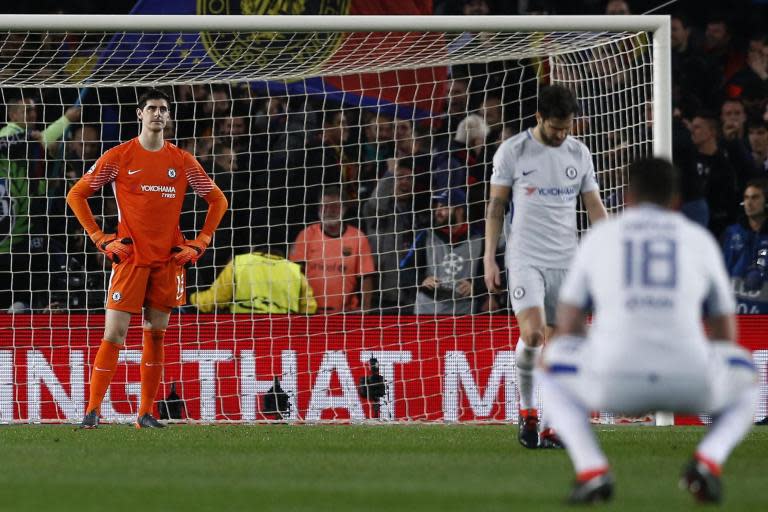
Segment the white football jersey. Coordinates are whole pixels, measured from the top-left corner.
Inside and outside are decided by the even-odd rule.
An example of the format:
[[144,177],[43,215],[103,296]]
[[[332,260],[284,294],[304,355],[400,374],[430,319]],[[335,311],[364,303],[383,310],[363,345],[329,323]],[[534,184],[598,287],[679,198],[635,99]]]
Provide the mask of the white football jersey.
[[569,135],[560,147],[547,146],[535,139],[530,129],[509,139],[501,144],[494,156],[491,184],[511,187],[511,229],[507,234],[506,256],[508,264],[513,262],[545,268],[567,268],[577,247],[576,205],[578,196],[582,193],[599,189],[596,179],[590,152],[584,144]]
[[735,303],[720,248],[710,233],[677,213],[649,205],[630,208],[622,215],[596,225],[583,239],[560,293],[560,302],[587,308],[592,305],[595,310],[589,336],[593,344],[596,370],[605,372],[633,370],[683,371],[687,368],[702,368],[709,354],[708,343],[702,324],[702,311],[714,316],[734,313]]

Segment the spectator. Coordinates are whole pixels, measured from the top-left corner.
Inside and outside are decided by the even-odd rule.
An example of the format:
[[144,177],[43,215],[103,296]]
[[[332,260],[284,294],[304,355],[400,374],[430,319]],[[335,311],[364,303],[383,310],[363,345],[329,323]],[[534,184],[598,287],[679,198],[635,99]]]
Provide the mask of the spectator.
[[732,39],[731,29],[728,22],[722,16],[714,16],[707,23],[705,33],[705,48],[711,63],[714,67],[719,81],[718,87],[722,87],[725,83],[729,82],[736,72],[744,66],[745,60],[744,54],[737,50]]
[[462,11],[463,15],[467,16],[486,15],[491,14],[491,11],[488,0],[464,0],[463,2]]
[[473,292],[479,291],[483,277],[482,259],[483,239],[470,233],[466,217],[466,195],[459,189],[444,190],[433,197],[433,227],[419,234],[416,257],[418,274],[417,279],[420,284],[416,299],[415,310],[416,314],[464,315],[473,313]]
[[469,82],[465,79],[458,79],[454,78],[450,82],[447,99],[448,100],[447,113],[447,122],[445,128],[447,132],[451,133],[455,132],[456,128],[461,120],[465,118],[469,109]]
[[743,102],[739,99],[726,99],[722,104],[720,117],[722,138],[720,144],[732,166],[735,172],[736,182],[736,190],[743,190],[750,179],[757,177],[747,135],[746,124],[747,116]]
[[398,159],[415,156],[416,151],[416,140],[413,123],[410,119],[401,119],[395,121],[395,151],[394,158]]
[[478,155],[482,153],[486,138],[489,132],[488,127],[480,116],[476,114],[470,114],[460,123],[447,151],[437,150],[433,155],[433,166],[431,184],[432,190],[441,190],[467,186],[470,167],[475,171],[474,166],[478,164]]
[[220,143],[225,143],[230,146],[233,151],[239,157],[243,154],[249,152],[250,141],[248,123],[248,118],[243,116],[233,116],[222,118],[216,122],[214,132]]
[[321,193],[319,211],[320,222],[310,225],[299,233],[294,243],[289,259],[302,265],[317,302],[319,310],[327,312],[347,312],[359,310],[362,306],[363,312],[370,310],[372,297],[374,264],[369,243],[365,235],[356,228],[343,221],[344,213],[346,208],[340,187],[328,186]]
[[[448,187],[466,186],[469,200],[469,204],[466,219],[469,223],[473,233],[480,233],[484,232],[483,222],[485,214],[485,204],[492,167],[487,160],[487,149],[486,142],[491,130],[482,117],[472,113],[460,123],[457,129],[452,148],[452,157],[459,165],[465,178],[461,178],[451,175],[451,182],[437,181],[432,189],[439,190]],[[458,171],[454,170],[453,175]]]
[[308,174],[316,169],[308,168],[308,148],[313,143],[309,134],[319,129],[316,113],[306,102],[306,96],[292,96],[287,99],[271,97],[267,104],[268,130],[269,151],[266,155],[267,173],[259,175],[258,184],[263,183],[268,194],[267,207],[263,212],[267,218],[267,223],[276,234],[271,240],[286,243],[293,239],[306,225],[308,219],[306,206],[311,202],[307,187],[308,183],[318,183],[318,177]]
[[768,121],[758,118],[752,118],[747,124],[748,137],[751,149],[751,154],[755,169],[755,173],[759,176],[765,177],[768,173]]
[[225,309],[232,313],[255,313],[266,314],[270,313],[283,314],[287,313],[314,314],[318,308],[310,287],[299,265],[289,261],[278,251],[264,247],[260,247],[248,253],[238,255],[226,265],[209,289],[191,294],[190,304],[195,306],[200,312],[208,313],[218,309]]
[[375,303],[384,314],[412,314],[415,300],[415,291],[416,281],[414,263],[413,246],[416,232],[429,224],[429,219],[422,210],[414,193],[414,158],[406,158],[398,160],[393,174],[389,174],[380,180],[372,196],[364,205],[364,214],[366,229],[378,273],[378,291]]
[[741,97],[749,108],[758,108],[760,101],[768,97],[768,36],[764,33],[757,33],[750,38],[745,66],[736,73],[728,84],[727,93],[730,97]]
[[25,135],[25,138],[39,142],[43,149],[47,151],[62,138],[69,124],[79,120],[81,111],[80,107],[71,107],[58,119],[42,131],[37,130],[38,115],[37,106],[33,98],[25,97],[9,100],[6,109],[7,124],[0,131],[1,138]]
[[[198,270],[211,262],[215,265],[220,265],[232,258],[232,251],[239,252],[262,241],[257,242],[252,239],[251,230],[259,227],[252,206],[257,204],[254,200],[258,191],[251,188],[251,173],[239,166],[240,161],[230,145],[220,142],[215,145],[212,156],[213,164],[210,173],[216,183],[227,198],[231,206],[224,215],[217,231],[216,242],[216,251],[210,251],[212,255],[204,254],[197,266]],[[185,212],[190,213],[197,211],[195,205],[189,204],[189,209],[185,208]],[[195,196],[187,195],[188,200],[199,201]],[[199,224],[199,219],[194,223]]]
[[97,160],[101,153],[101,139],[98,127],[90,124],[84,124],[76,127],[72,132],[72,137],[68,144],[68,148],[72,150],[67,160],[73,159],[77,161],[85,164],[80,172],[84,172]]
[[495,140],[499,137],[503,128],[504,114],[504,108],[501,96],[497,93],[490,93],[486,95],[480,108],[483,120],[488,128],[488,137]]
[[228,89],[226,86],[220,86],[213,89],[211,93],[211,114],[217,118],[224,118],[232,115],[232,105]]
[[212,128],[212,107],[210,86],[203,84],[196,84],[189,86],[180,85],[175,88],[176,99],[175,104],[176,138],[183,140],[191,139],[202,136],[210,136]]
[[[86,309],[90,304],[96,309],[103,308],[103,276],[101,271],[103,267],[102,254],[86,246],[84,232],[78,222],[67,215],[65,198],[71,187],[79,178],[93,166],[101,153],[101,145],[99,127],[88,124],[76,126],[72,131],[72,138],[65,143],[63,176],[49,177],[47,189],[47,224],[49,263],[49,289],[52,293],[46,308],[51,312],[68,309]],[[94,210],[100,215],[103,211],[103,204],[98,205],[94,204]],[[102,201],[114,201],[111,197],[101,197]],[[98,299],[92,296],[98,293]]]
[[[315,167],[311,172],[313,184],[321,185],[341,185],[347,193],[350,200],[351,217],[355,218],[359,216],[358,200],[360,193],[359,166],[350,153],[347,144],[349,136],[349,129],[347,120],[343,110],[323,110],[322,115],[322,128],[316,141],[312,142],[313,148],[307,160]],[[317,193],[308,195],[313,197]]]
[[692,30],[687,16],[680,14],[672,15],[671,22],[672,73],[673,101],[679,107],[686,103],[695,111],[701,109],[703,104],[711,104],[718,95],[717,88],[720,78],[714,77],[714,70],[700,47],[693,45]]
[[722,124],[722,134],[724,139],[729,140],[746,140],[745,125],[747,118],[746,111],[743,102],[737,98],[729,98],[724,100],[721,106],[720,116],[720,120]]
[[[391,117],[381,113],[366,112],[362,117],[364,141],[361,148],[361,187],[373,189],[372,184],[387,172],[386,162],[394,156],[395,147],[394,140],[394,123]],[[368,197],[361,192],[361,198]]]
[[718,145],[718,122],[710,113],[702,112],[693,119],[690,125],[691,141],[694,148],[681,161],[683,202],[682,209],[686,216],[710,229],[716,237],[720,236],[725,227],[734,221],[737,215],[738,202],[737,198],[735,173],[727,157]]
[[624,0],[609,0],[606,5],[605,12],[606,15],[630,15],[631,11],[628,3]]
[[740,313],[768,313],[768,290],[764,290],[767,276],[766,267],[768,256],[768,206],[765,201],[768,196],[768,181],[765,179],[751,180],[743,193],[743,214],[739,221],[726,229],[723,238],[723,248],[726,266],[730,276],[734,281]]
[[168,123],[164,126],[163,133],[164,140],[166,140],[172,143],[176,144],[177,139],[176,138],[176,126],[172,119],[169,119]]
[[0,129],[0,229],[0,309],[7,309],[13,305],[13,311],[22,311],[35,306],[32,291],[42,291],[40,300],[43,307],[48,304],[48,237],[46,190],[48,171],[48,152],[57,146],[68,125],[80,117],[80,108],[68,108],[64,115],[42,131],[37,130],[38,113],[34,100],[22,97],[9,101],[6,108],[7,124]]

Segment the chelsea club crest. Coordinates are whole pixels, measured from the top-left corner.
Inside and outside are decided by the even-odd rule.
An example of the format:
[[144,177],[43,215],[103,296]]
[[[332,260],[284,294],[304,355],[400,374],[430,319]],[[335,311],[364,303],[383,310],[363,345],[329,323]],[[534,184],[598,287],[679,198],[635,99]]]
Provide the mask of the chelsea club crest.
[[176,170],[172,168],[169,168],[167,172],[168,177],[173,179],[174,178],[176,177]]

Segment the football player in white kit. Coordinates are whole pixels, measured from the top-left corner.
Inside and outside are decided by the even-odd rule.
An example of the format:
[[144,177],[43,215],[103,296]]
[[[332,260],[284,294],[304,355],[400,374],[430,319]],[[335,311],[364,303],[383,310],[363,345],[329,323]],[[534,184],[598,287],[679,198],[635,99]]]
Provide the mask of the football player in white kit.
[[[561,86],[550,86],[542,89],[538,97],[537,126],[510,138],[501,145],[494,156],[489,200],[487,209],[484,258],[486,286],[490,292],[498,292],[501,284],[500,273],[495,257],[502,228],[507,236],[505,262],[508,272],[508,287],[520,330],[515,352],[520,405],[518,440],[526,448],[561,447],[554,433],[543,425],[539,436],[539,417],[534,401],[533,370],[555,319],[555,309],[560,286],[577,246],[576,204],[580,195],[592,223],[608,216],[601,201],[590,152],[585,145],[569,135],[579,106],[573,91]],[[506,207],[510,202],[511,193],[511,224],[505,221]]]
[[[607,459],[597,444],[589,423],[590,410],[636,413],[652,410],[713,414],[713,425],[698,446],[679,483],[701,502],[721,501],[720,471],[725,459],[750,429],[758,396],[757,374],[750,353],[736,344],[735,303],[719,247],[709,232],[669,209],[677,199],[678,171],[669,161],[651,158],[630,165],[625,214],[596,226],[584,238],[561,289],[557,314],[557,336],[548,344],[537,372],[549,418],[563,440],[578,477],[569,499],[575,503],[609,500],[614,487]],[[587,334],[586,316],[593,307],[592,325]],[[705,333],[702,316],[706,319],[709,335]]]

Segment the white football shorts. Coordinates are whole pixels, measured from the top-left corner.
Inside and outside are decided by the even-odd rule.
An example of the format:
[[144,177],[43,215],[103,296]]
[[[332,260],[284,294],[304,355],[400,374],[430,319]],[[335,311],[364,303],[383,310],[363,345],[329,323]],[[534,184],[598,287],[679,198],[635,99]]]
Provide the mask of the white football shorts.
[[556,269],[542,268],[529,265],[507,262],[508,288],[513,309],[517,313],[532,307],[538,307],[544,310],[546,325],[555,325],[555,315],[560,289],[567,273],[567,269]]
[[633,360],[608,370],[594,371],[594,361],[599,356],[592,348],[589,340],[561,339],[546,346],[543,355],[544,372],[565,387],[589,409],[631,414],[657,410],[663,410],[684,413],[718,413],[739,397],[744,389],[757,384],[757,372],[749,351],[734,344],[718,343],[711,344],[706,362],[699,366],[681,364],[677,370],[656,371],[638,371],[633,368]]

